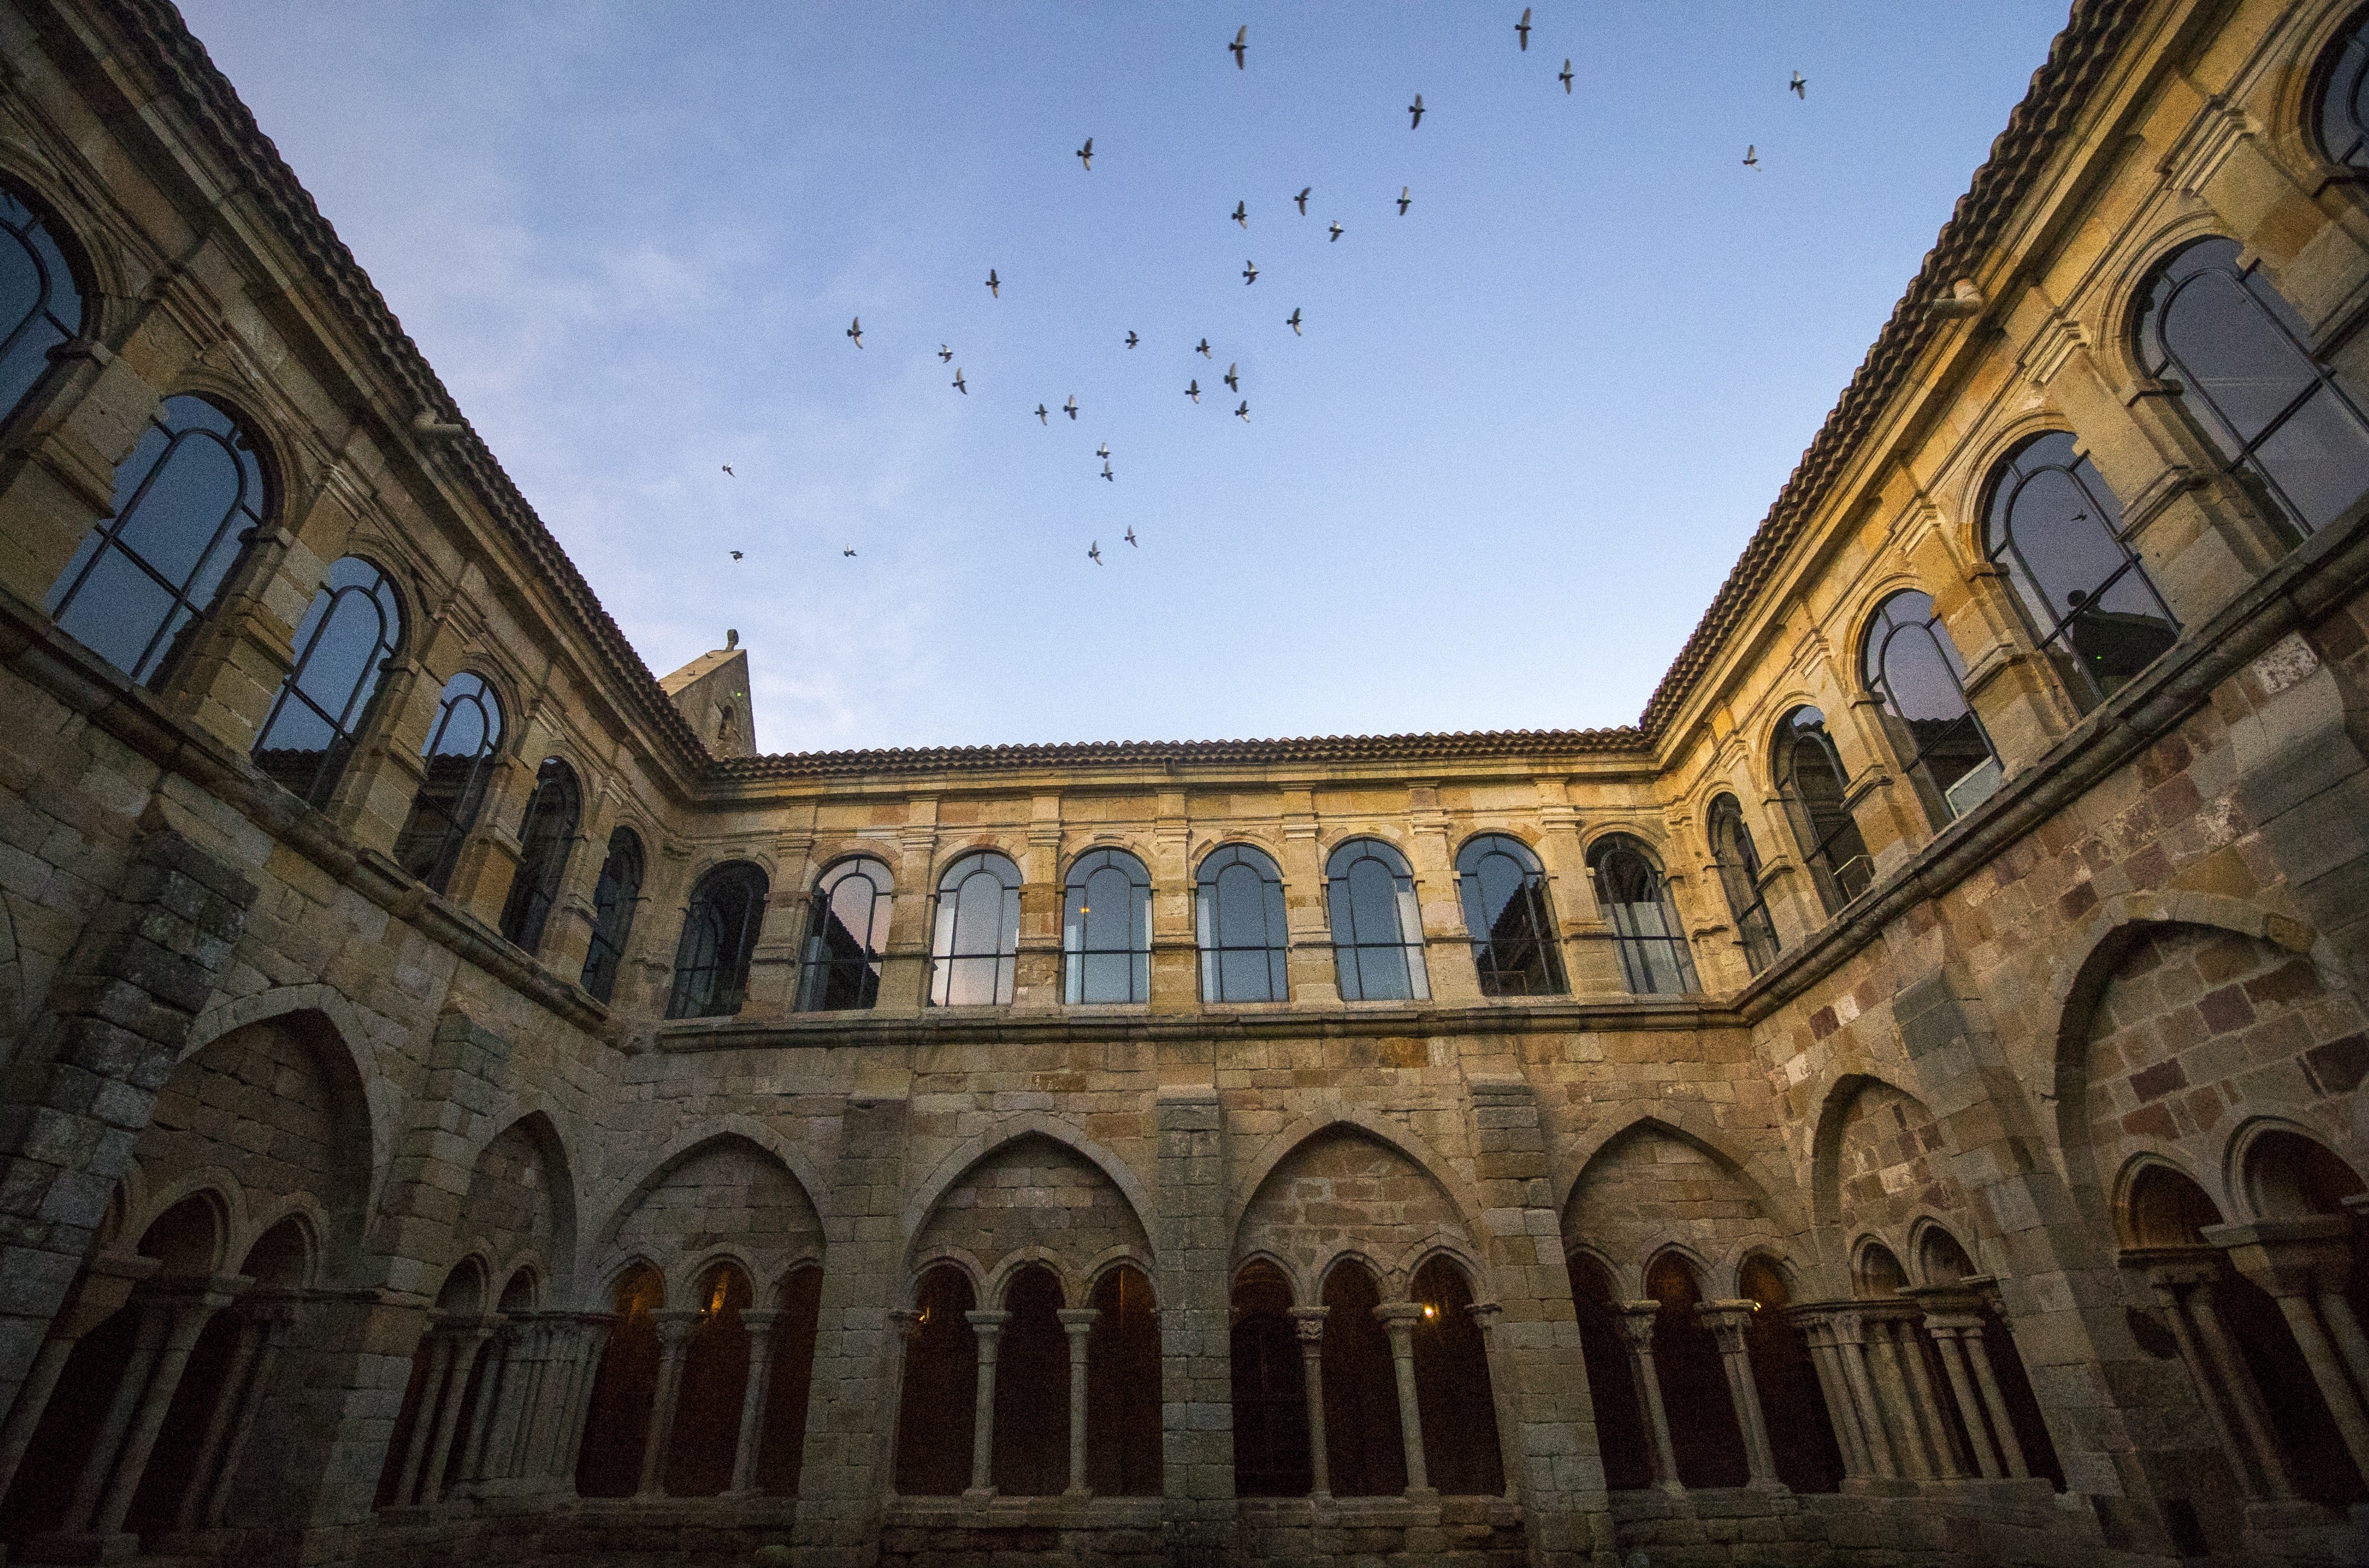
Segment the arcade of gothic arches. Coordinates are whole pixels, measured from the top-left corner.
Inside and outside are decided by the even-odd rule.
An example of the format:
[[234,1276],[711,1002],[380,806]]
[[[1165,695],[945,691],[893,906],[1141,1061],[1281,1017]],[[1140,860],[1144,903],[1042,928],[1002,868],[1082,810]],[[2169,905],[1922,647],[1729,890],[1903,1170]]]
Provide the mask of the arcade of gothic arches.
[[9,1563],[305,1564],[1141,1562],[2334,1564],[2369,1552],[2369,13],[2352,0],[2081,0],[1891,319],[1637,724],[1607,730],[756,755],[749,651],[735,641],[660,678],[644,665],[165,0],[0,0],[0,1544]]

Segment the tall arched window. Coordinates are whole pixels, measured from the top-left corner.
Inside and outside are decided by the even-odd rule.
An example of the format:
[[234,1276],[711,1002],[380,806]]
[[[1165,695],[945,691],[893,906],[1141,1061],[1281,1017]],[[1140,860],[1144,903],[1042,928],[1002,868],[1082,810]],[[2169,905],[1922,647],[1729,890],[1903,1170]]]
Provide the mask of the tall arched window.
[[557,901],[581,814],[581,792],[572,767],[556,756],[543,761],[520,828],[521,852],[500,921],[503,935],[530,954],[540,949],[550,912]]
[[1871,886],[1873,868],[1848,801],[1847,775],[1818,708],[1803,706],[1791,710],[1778,724],[1775,744],[1775,781],[1826,913],[1834,914]]
[[1408,863],[1392,846],[1375,839],[1353,839],[1335,848],[1327,864],[1328,905],[1341,996],[1348,1001],[1428,999],[1428,985],[1419,908]]
[[1202,1000],[1229,1003],[1288,1001],[1287,955],[1288,929],[1283,889],[1277,867],[1266,854],[1247,845],[1229,845],[1204,858],[1196,880],[1196,939],[1200,953]]
[[2085,712],[2113,694],[2176,642],[2180,629],[2125,538],[2118,499],[2068,433],[2033,437],[2007,456],[1993,475],[1986,519],[1987,554],[2007,570],[2031,624],[2035,642],[2055,669],[2070,696]]
[[49,350],[82,334],[86,310],[79,287],[49,223],[13,190],[0,184],[0,419],[13,413],[50,368]]
[[475,672],[464,671],[452,676],[443,688],[437,720],[422,750],[424,774],[394,855],[406,870],[442,892],[453,870],[463,844],[481,805],[492,761],[498,754],[505,725],[500,701],[488,682]]
[[1103,849],[1082,856],[1071,866],[1065,886],[1063,932],[1065,1003],[1143,1003],[1149,999],[1150,886],[1147,871],[1137,858],[1121,850]]
[[1588,862],[1595,878],[1598,903],[1613,927],[1627,989],[1635,994],[1690,993],[1698,989],[1688,947],[1665,877],[1642,841],[1624,834],[1609,834],[1589,850]]
[[1707,819],[1713,858],[1750,971],[1757,976],[1778,957],[1780,946],[1760,884],[1761,864],[1737,800],[1726,793],[1713,800]]
[[391,579],[371,562],[351,555],[334,562],[296,631],[296,657],[252,752],[257,766],[269,777],[317,809],[326,808],[353,750],[379,682],[402,637],[401,604]]
[[1013,1000],[1020,911],[1020,873],[1009,858],[992,851],[977,851],[959,858],[940,880],[933,946],[932,1005],[938,1006],[1007,1005]]
[[1936,828],[1945,824],[1986,798],[1996,790],[2003,774],[1986,734],[1972,711],[1962,685],[1963,666],[1946,629],[1940,622],[1928,595],[1907,589],[1884,599],[1868,630],[1862,653],[1863,679],[1881,699],[1887,729]]
[[262,525],[268,507],[263,470],[252,440],[233,416],[202,397],[184,395],[166,399],[152,415],[140,440],[115,469],[111,515],[95,526],[49,592],[47,608],[62,629],[136,681],[153,686],[161,680],[188,635],[211,610],[233,566]]
[[1560,994],[1566,989],[1542,867],[1528,846],[1507,834],[1476,835],[1462,847],[1457,858],[1459,886],[1482,992],[1488,995]]
[[2369,12],[2363,12],[2354,19],[2331,47],[2320,74],[2316,121],[2321,150],[2330,161],[2369,173]]
[[612,833],[595,892],[593,930],[581,977],[583,988],[604,1004],[610,1001],[630,935],[644,874],[644,858],[640,840],[631,828],[621,825]]
[[875,858],[858,858],[829,868],[819,879],[810,900],[795,1007],[800,1011],[859,1010],[872,1008],[876,1003],[892,906],[893,880],[888,867]]
[[666,1015],[670,1018],[734,1016],[745,1001],[750,964],[763,913],[768,882],[761,869],[745,860],[717,866],[703,876],[693,891],[678,949],[673,987]]
[[2292,308],[2253,265],[2241,264],[2239,244],[2225,237],[2190,244],[2158,266],[2146,287],[2135,324],[2140,362],[2146,374],[2177,386],[2180,405],[2219,448],[2230,472],[2256,498],[2268,516],[2301,535],[2315,531],[2338,517],[2369,488],[2369,427],[2356,390],[2345,385],[2305,347],[2308,333]]

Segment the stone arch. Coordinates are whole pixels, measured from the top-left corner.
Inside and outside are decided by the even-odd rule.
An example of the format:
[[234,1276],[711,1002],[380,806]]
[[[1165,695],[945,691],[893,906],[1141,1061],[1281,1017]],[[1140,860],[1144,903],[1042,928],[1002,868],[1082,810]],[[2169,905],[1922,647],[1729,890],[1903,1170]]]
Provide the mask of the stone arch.
[[1906,1246],[1910,1229],[1920,1212],[1956,1216],[1972,1237],[1976,1212],[1951,1166],[1953,1155],[1943,1126],[1917,1095],[1874,1074],[1853,1073],[1837,1080],[1821,1108],[1813,1156],[1815,1208],[1823,1224],[1848,1236],[1867,1233],[1882,1235],[1896,1252]]
[[1600,1123],[1573,1142],[1562,1163],[1567,1171],[1555,1196],[1556,1211],[1563,1213],[1588,1165],[1611,1143],[1641,1129],[1651,1129],[1694,1146],[1744,1185],[1786,1235],[1800,1235],[1810,1227],[1794,1193],[1795,1182],[1789,1166],[1765,1154],[1740,1155],[1705,1108],[1688,1103],[1671,1103],[1623,1121]]
[[1003,1254],[990,1269],[980,1299],[983,1308],[999,1309],[1006,1305],[1008,1294],[1017,1274],[1033,1267],[1047,1271],[1058,1283],[1063,1308],[1083,1305],[1085,1297],[1082,1283],[1082,1274],[1048,1246],[1032,1243]]
[[1474,1256],[1473,1231],[1444,1181],[1396,1141],[1346,1119],[1334,1121],[1297,1141],[1281,1158],[1271,1163],[1235,1221],[1233,1245],[1236,1256],[1260,1251],[1281,1256],[1296,1278],[1311,1285],[1318,1297],[1330,1289],[1330,1278],[1344,1259],[1355,1256],[1386,1292],[1403,1292],[1408,1278],[1403,1266],[1416,1253],[1447,1240],[1461,1246],[1468,1260]]
[[368,1201],[374,1208],[393,1141],[395,1093],[364,1053],[364,1043],[372,1037],[362,1011],[335,988],[320,982],[278,987],[212,1004],[194,1019],[177,1060],[177,1067],[228,1033],[269,1019],[289,1019],[315,1052],[321,1071],[360,1111],[362,1124],[356,1130],[366,1133],[365,1167],[372,1174]]
[[124,1204],[118,1238],[123,1251],[135,1251],[156,1222],[192,1198],[202,1199],[212,1217],[217,1233],[215,1258],[204,1272],[220,1273],[228,1267],[232,1238],[246,1229],[241,1185],[235,1174],[224,1167],[209,1166],[175,1174],[160,1184],[143,1180],[140,1202]]
[[1481,1207],[1455,1176],[1453,1166],[1412,1126],[1395,1122],[1363,1107],[1344,1106],[1303,1117],[1266,1141],[1248,1164],[1232,1191],[1230,1218],[1237,1233],[1251,1201],[1280,1164],[1311,1138],[1337,1128],[1360,1132],[1396,1150],[1441,1187],[1464,1234],[1480,1233]]
[[1780,1248],[1787,1232],[1745,1172],[1722,1152],[1657,1117],[1639,1117],[1596,1146],[1583,1166],[1560,1211],[1563,1244],[1567,1255],[1584,1244],[1613,1265],[1613,1277],[1624,1290],[1636,1290],[1642,1281],[1649,1256],[1682,1252],[1707,1294],[1717,1274],[1714,1260],[1752,1246]]
[[469,1185],[453,1228],[452,1245],[479,1250],[497,1261],[530,1254],[542,1257],[544,1269],[554,1280],[573,1280],[576,1258],[576,1214],[571,1168],[557,1131],[547,1113],[533,1110],[510,1120],[473,1152]]
[[1001,1146],[1025,1135],[1036,1134],[1064,1145],[1095,1167],[1116,1187],[1138,1217],[1158,1212],[1149,1189],[1125,1160],[1068,1121],[1031,1110],[1006,1117],[944,1156],[917,1187],[902,1216],[904,1235],[912,1239],[949,1190],[970,1168]]
[[2243,1123],[2230,1138],[2223,1166],[2226,1190],[2237,1201],[2234,1212],[2246,1220],[2282,1220],[2343,1211],[2340,1199],[2361,1190],[2362,1180],[2358,1167],[2317,1131],[2290,1118],[2260,1116]]
[[590,1253],[603,1262],[624,1251],[656,1258],[671,1292],[687,1283],[680,1266],[687,1259],[729,1250],[756,1266],[748,1270],[752,1280],[775,1275],[790,1254],[819,1244],[823,1226],[807,1187],[773,1151],[742,1132],[704,1126],[681,1148],[653,1164],[647,1175],[630,1188],[605,1222]]
[[983,1305],[1000,1302],[1011,1274],[1032,1264],[1050,1267],[1060,1281],[1065,1300],[1075,1305],[1085,1263],[1118,1248],[1149,1257],[1151,1248],[1141,1209],[1104,1166],[1070,1142],[1032,1129],[1001,1140],[960,1168],[910,1233],[909,1251],[913,1257],[958,1252],[970,1256],[978,1271],[973,1278]]
[[1403,1286],[1436,1260],[1445,1264],[1460,1273],[1475,1301],[1492,1300],[1487,1270],[1477,1251],[1461,1237],[1442,1230],[1415,1243],[1399,1255],[1390,1276]]

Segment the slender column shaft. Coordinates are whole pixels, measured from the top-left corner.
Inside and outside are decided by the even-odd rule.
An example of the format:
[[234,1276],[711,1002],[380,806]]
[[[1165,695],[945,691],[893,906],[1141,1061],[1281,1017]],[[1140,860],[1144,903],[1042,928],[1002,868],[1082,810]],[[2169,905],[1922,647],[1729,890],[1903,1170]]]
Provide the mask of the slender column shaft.
[[215,1312],[229,1301],[229,1294],[210,1291],[174,1301],[171,1323],[135,1419],[128,1434],[92,1524],[96,1534],[119,1533],[134,1499],[149,1459],[198,1336]]
[[1311,1496],[1330,1498],[1329,1466],[1322,1366],[1322,1330],[1330,1309],[1322,1305],[1289,1309],[1300,1347],[1311,1461]]
[[1924,1346],[1914,1324],[1903,1318],[1893,1324],[1893,1339],[1900,1360],[1908,1372],[1909,1390],[1917,1420],[1926,1436],[1939,1476],[1952,1480],[1963,1474],[1951,1434],[1946,1412],[1934,1385]]
[[784,1313],[779,1310],[744,1309],[740,1319],[750,1334],[750,1358],[738,1435],[730,1491],[738,1494],[756,1490],[756,1474],[764,1429],[775,1330]]
[[2191,1316],[2209,1361],[2236,1408],[2257,1464],[2272,1496],[2283,1498],[2294,1495],[2292,1481],[2285,1469],[2283,1452],[2263,1399],[2249,1368],[2221,1324],[2209,1284],[2196,1289],[2186,1298]]
[[480,1322],[475,1326],[455,1331],[452,1363],[425,1471],[420,1479],[418,1500],[424,1505],[433,1505],[441,1499],[444,1479],[451,1468],[450,1459],[466,1397],[470,1376],[492,1330]]
[[2369,1393],[2369,1340],[2365,1340],[2357,1318],[2345,1296],[2336,1290],[2324,1290],[2318,1298],[2320,1314],[2356,1389]]
[[645,1497],[663,1495],[664,1476],[689,1341],[703,1313],[697,1308],[660,1308],[651,1312],[661,1340],[661,1359],[640,1477],[635,1495]]
[[458,1342],[449,1330],[430,1330],[429,1366],[415,1412],[406,1454],[394,1500],[398,1506],[416,1501],[418,1485],[437,1422],[445,1381],[449,1374]]
[[2150,1280],[2200,1403],[2214,1427],[2223,1451],[2240,1484],[2250,1492],[2256,1488],[2256,1470],[2248,1447],[2232,1426],[2228,1402],[2215,1377],[2184,1299],[2184,1289],[2195,1283],[2193,1279],[2157,1278]]
[[1741,1300],[1706,1302],[1697,1308],[1698,1317],[1711,1329],[1721,1352],[1722,1365],[1745,1450],[1750,1483],[1761,1486],[1779,1485],[1763,1412],[1750,1365],[1746,1331],[1758,1304]]
[[2023,1479],[2030,1476],[2027,1460],[1993,1369],[1979,1324],[1964,1332],[1964,1348],[2002,1454],[2008,1473],[2011,1478]]
[[2312,1299],[2305,1293],[2283,1294],[2276,1298],[2358,1471],[2369,1475],[2369,1420],[2316,1313]]
[[1820,1313],[1802,1312],[1796,1314],[1809,1345],[1811,1360],[1837,1442],[1847,1475],[1863,1477],[1872,1472],[1854,1397],[1841,1369],[1831,1321]]
[[232,1489],[246,1443],[269,1394],[274,1365],[289,1321],[284,1308],[267,1318],[260,1346],[247,1385],[247,1392],[225,1443],[199,1522],[203,1528],[219,1528],[224,1521]]
[[588,1314],[579,1320],[583,1326],[577,1355],[571,1364],[567,1390],[568,1414],[564,1429],[564,1440],[555,1447],[552,1458],[553,1474],[570,1479],[575,1472],[589,1416],[591,1399],[597,1384],[597,1373],[608,1336],[616,1320],[611,1314]]
[[1948,1381],[1964,1421],[1977,1471],[1985,1479],[1998,1479],[2003,1470],[1986,1428],[1985,1406],[1978,1402],[1966,1363],[1966,1350],[1957,1327],[1940,1325],[1928,1320],[1928,1330],[1935,1342]]
[[521,1473],[519,1460],[532,1415],[536,1394],[548,1356],[549,1325],[536,1317],[516,1316],[507,1331],[498,1395],[487,1421],[487,1433],[475,1473],[482,1479],[509,1478]]
[[1837,1358],[1860,1415],[1872,1470],[1878,1479],[1895,1479],[1899,1474],[1890,1433],[1870,1371],[1864,1339],[1865,1326],[1854,1315],[1844,1322],[1837,1335]]
[[1396,1374],[1400,1419],[1409,1494],[1430,1491],[1424,1451],[1413,1362],[1413,1327],[1422,1318],[1423,1307],[1413,1302],[1385,1302],[1374,1309],[1390,1338]]
[[1894,1454],[1909,1480],[1929,1480],[1934,1472],[1890,1320],[1877,1317],[1867,1324],[1868,1357],[1883,1418],[1892,1431]]
[[5,1497],[29,1446],[60,1375],[79,1340],[56,1336],[43,1343],[12,1408],[5,1427],[0,1427],[0,1497]]
[[966,1313],[967,1320],[973,1325],[978,1344],[978,1374],[973,1439],[972,1493],[983,1495],[992,1491],[992,1449],[995,1410],[996,1363],[1001,1330],[1012,1315],[1006,1311],[973,1311]]
[[176,1517],[175,1528],[185,1533],[197,1528],[213,1491],[212,1478],[234,1425],[248,1403],[250,1381],[269,1323],[259,1317],[250,1315],[242,1322],[222,1390],[208,1420]]
[[481,1480],[485,1474],[495,1415],[505,1385],[510,1379],[510,1360],[516,1339],[507,1328],[494,1334],[485,1345],[477,1400],[468,1415],[467,1426],[462,1435],[458,1473],[464,1480]]
[[55,1390],[58,1379],[80,1341],[123,1309],[137,1283],[154,1275],[160,1264],[156,1258],[102,1254],[86,1267],[49,1325],[48,1334],[9,1408],[5,1426],[0,1426],[0,1498],[6,1497]]
[[1086,1431],[1088,1413],[1087,1387],[1090,1333],[1100,1312],[1096,1309],[1063,1309],[1057,1313],[1068,1337],[1070,1366],[1069,1494],[1081,1497],[1088,1494],[1086,1473],[1087,1453]]
[[86,1531],[94,1518],[106,1481],[120,1451],[160,1356],[173,1316],[171,1304],[155,1297],[142,1301],[133,1349],[76,1484],[62,1523],[62,1533],[75,1534]]
[[1674,1447],[1653,1351],[1653,1332],[1660,1310],[1658,1302],[1625,1302],[1621,1308],[1632,1369],[1645,1410],[1652,1438],[1657,1484],[1673,1492],[1681,1489]]

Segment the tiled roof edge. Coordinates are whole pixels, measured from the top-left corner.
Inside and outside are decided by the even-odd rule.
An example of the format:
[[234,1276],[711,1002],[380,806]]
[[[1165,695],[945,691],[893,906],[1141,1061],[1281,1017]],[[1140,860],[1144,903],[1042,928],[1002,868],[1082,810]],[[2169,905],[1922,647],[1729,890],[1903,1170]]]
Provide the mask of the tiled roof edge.
[[717,761],[707,777],[719,783],[851,775],[1005,771],[1059,766],[1133,767],[1180,765],[1253,766],[1321,762],[1411,762],[1643,754],[1645,736],[1627,726],[1613,729],[1475,732],[1358,736],[1327,736],[1233,741],[1082,743],[987,746],[876,749],[778,755]]

